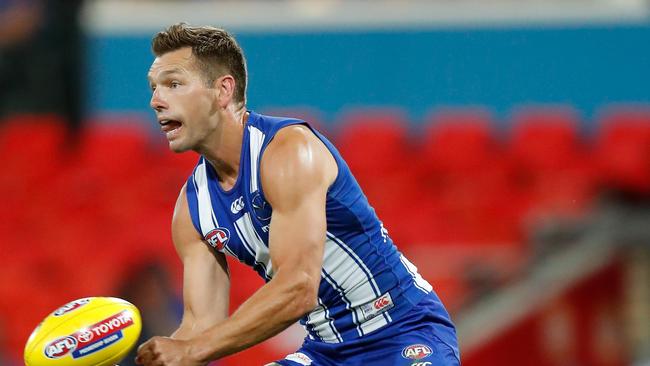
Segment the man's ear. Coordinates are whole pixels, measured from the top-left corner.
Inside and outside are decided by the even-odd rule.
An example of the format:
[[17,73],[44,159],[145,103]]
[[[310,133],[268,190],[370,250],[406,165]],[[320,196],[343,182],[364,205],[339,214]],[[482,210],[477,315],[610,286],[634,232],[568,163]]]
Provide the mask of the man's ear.
[[235,78],[231,75],[227,74],[217,78],[214,82],[214,87],[216,91],[217,95],[217,100],[220,106],[224,108],[230,104],[234,97],[236,85]]

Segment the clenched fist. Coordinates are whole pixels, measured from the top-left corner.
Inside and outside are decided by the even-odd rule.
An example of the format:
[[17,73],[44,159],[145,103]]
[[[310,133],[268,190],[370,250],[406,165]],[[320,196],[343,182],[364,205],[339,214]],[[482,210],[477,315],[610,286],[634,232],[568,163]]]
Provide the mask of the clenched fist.
[[191,345],[189,341],[173,339],[168,337],[153,337],[138,348],[136,362],[138,365],[151,366],[203,366],[207,364],[191,356]]

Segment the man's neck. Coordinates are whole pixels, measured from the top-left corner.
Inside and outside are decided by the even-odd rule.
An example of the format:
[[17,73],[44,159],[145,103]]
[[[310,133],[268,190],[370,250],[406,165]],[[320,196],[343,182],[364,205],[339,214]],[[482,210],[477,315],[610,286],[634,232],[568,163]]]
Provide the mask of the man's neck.
[[228,190],[232,188],[236,183],[239,173],[241,152],[243,140],[243,133],[245,124],[249,114],[244,107],[230,115],[232,118],[224,118],[217,134],[217,140],[214,145],[215,149],[208,149],[202,153],[208,161],[214,168],[217,173],[220,183],[223,189]]

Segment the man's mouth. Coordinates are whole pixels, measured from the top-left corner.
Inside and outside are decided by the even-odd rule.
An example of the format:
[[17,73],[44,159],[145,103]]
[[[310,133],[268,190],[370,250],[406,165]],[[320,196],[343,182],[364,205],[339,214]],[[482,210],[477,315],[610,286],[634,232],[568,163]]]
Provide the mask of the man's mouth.
[[161,130],[168,136],[182,127],[182,123],[179,121],[169,119],[171,120],[163,120],[159,122],[161,126]]

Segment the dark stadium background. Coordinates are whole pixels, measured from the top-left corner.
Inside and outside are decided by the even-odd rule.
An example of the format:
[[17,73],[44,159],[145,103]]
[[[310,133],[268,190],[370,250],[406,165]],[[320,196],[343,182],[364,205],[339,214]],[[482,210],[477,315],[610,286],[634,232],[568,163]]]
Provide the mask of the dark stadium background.
[[[1,188],[0,233],[0,365],[22,365],[22,348],[31,330],[53,309],[71,300],[89,296],[121,296],[135,303],[143,312],[146,336],[170,333],[180,318],[181,267],[171,244],[169,227],[174,200],[197,158],[191,153],[178,156],[169,153],[148,106],[149,92],[145,76],[152,59],[148,44],[154,32],[177,20],[226,26],[235,32],[247,56],[249,71],[248,105],[255,111],[303,117],[321,130],[339,147],[400,250],[412,259],[446,303],[457,325],[464,365],[598,366],[649,365],[650,357],[650,4],[646,1],[548,1],[545,6],[504,0],[491,2],[387,1],[384,21],[346,21],[363,1],[299,2],[141,2],[113,1],[71,2],[67,6],[35,1],[0,1],[0,116]],[[259,365],[292,352],[304,337],[300,327],[294,327],[260,346],[215,363],[219,365]],[[262,283],[252,272],[232,262],[233,309]],[[308,25],[263,15],[272,6],[314,17]],[[397,5],[405,12],[392,18],[389,10]],[[261,11],[245,17],[247,6]],[[438,10],[450,16],[421,14]]]

